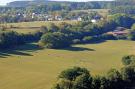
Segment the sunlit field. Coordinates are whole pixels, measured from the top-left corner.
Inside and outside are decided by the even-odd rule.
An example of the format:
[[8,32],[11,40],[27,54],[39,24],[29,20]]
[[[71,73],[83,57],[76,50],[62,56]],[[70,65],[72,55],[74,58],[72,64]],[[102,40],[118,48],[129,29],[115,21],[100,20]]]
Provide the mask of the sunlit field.
[[8,23],[7,25],[11,26],[10,25],[17,27],[36,27],[47,26],[51,23],[53,23],[57,25],[58,25],[63,22],[65,22],[71,24],[77,24],[79,22],[75,21],[36,21],[32,22],[27,22],[13,23]]
[[119,69],[123,66],[121,62],[121,58],[125,55],[131,54],[135,53],[134,41],[125,41],[121,40],[119,41],[108,41],[100,43],[94,44],[89,44],[75,45],[69,48],[56,50],[52,49],[39,49],[36,44],[28,44],[14,48],[14,49],[1,52],[0,55],[0,89],[51,89],[52,85],[56,81],[57,77],[61,71],[74,66],[86,67],[87,69],[91,71],[92,75],[97,75],[95,74],[104,75],[110,68],[115,68]]
[[15,31],[21,33],[27,33],[32,32],[39,31],[41,26],[45,26],[48,27],[50,23],[53,23],[58,26],[59,25],[64,22],[67,23],[74,25],[78,24],[80,22],[76,21],[37,21],[33,22],[26,22],[12,23],[8,23],[0,24],[2,26],[4,26],[8,28],[5,30],[10,30]]

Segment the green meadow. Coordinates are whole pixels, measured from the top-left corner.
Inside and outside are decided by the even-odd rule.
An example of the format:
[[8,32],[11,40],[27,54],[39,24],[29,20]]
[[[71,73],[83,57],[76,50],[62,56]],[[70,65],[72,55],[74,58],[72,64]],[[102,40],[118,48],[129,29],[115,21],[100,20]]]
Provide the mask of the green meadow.
[[121,62],[121,58],[125,55],[131,54],[135,54],[135,42],[133,41],[128,41],[121,40],[117,41],[108,41],[100,43],[90,44],[86,44],[74,45],[71,47],[63,49],[56,50],[52,49],[40,49],[35,43],[31,44],[27,44],[22,46],[19,46],[10,50],[6,50],[1,52],[0,55],[0,89],[51,89],[53,83],[56,81],[57,77],[61,71],[74,66],[85,67],[90,70],[90,71],[93,76],[98,74],[99,75],[104,75],[109,69],[114,68],[120,69],[123,66]]
[[64,23],[62,22],[70,24],[75,25],[79,23],[78,21],[36,21],[32,22],[26,22],[12,23],[8,23],[0,24],[0,26],[4,26],[8,29],[5,30],[17,31],[15,32],[23,33],[27,33],[25,34],[30,33],[37,31],[39,31],[41,26],[45,26],[48,27],[50,23],[53,23],[58,26],[62,23]]

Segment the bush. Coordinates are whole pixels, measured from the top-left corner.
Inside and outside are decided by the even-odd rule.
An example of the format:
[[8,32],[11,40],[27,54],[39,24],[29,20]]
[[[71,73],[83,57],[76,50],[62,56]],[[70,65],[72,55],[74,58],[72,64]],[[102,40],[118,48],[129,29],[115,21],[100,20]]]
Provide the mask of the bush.
[[125,65],[129,65],[134,62],[135,62],[135,56],[133,55],[127,55],[129,56],[124,56],[122,59],[122,63]]
[[85,36],[83,39],[83,42],[86,43],[93,42],[93,37],[89,36]]
[[[101,76],[103,77],[99,76],[93,77],[90,75],[88,70],[84,68],[76,67],[62,71],[58,78],[58,82],[55,85],[53,89],[126,89],[128,87],[130,89],[134,86],[135,80],[135,64],[134,62],[131,66],[131,64],[122,68],[120,72],[118,70],[114,69],[109,70],[106,76]],[[131,57],[130,55],[129,57]],[[133,58],[133,55],[132,56]]]
[[91,86],[92,82],[92,78],[91,75],[90,75],[88,70],[84,68],[77,67],[73,67],[75,68],[68,69],[64,71],[62,71],[58,78],[59,78],[58,81],[53,88],[54,89],[90,89],[92,85]]
[[76,78],[77,77],[83,74],[88,74],[89,76],[89,71],[87,69],[78,67],[73,67],[75,68],[65,70],[64,72],[63,70],[59,76],[59,78],[62,78],[70,80],[75,80]]
[[121,89],[125,86],[123,86],[123,82],[121,73],[117,70],[115,69],[111,69],[107,74],[107,78],[109,81],[109,89]]
[[83,74],[79,76],[75,79],[73,86],[73,89],[91,89],[92,85],[92,79],[90,75],[87,74]]
[[104,40],[116,40],[116,37],[114,35],[110,34],[105,34],[101,35],[101,38]]
[[121,71],[121,73],[123,77],[124,81],[125,81],[130,84],[135,82],[135,66],[126,66],[128,67],[124,67]]
[[71,44],[71,40],[69,39],[68,38],[65,34],[59,32],[55,32],[53,33],[47,33],[42,36],[40,42],[39,40],[39,45],[46,48],[55,48],[53,49],[62,48],[69,47]]
[[130,33],[129,33],[127,38],[130,40],[135,40],[135,30],[131,30]]
[[0,47],[1,49],[5,49],[13,46],[18,45],[25,43],[25,39],[24,41],[23,36],[22,34],[18,34],[17,32],[9,31],[3,31],[1,32],[0,33]]
[[73,42],[73,44],[77,44],[81,43],[81,40],[79,39],[75,39],[71,42]]

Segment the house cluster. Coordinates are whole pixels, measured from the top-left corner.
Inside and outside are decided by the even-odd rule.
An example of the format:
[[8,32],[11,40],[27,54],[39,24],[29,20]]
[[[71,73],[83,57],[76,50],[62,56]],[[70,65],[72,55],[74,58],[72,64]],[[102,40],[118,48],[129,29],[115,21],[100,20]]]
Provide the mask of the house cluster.
[[95,15],[91,20],[92,23],[97,23],[99,21],[105,19],[103,17],[99,15]]
[[93,18],[92,18],[88,16],[88,19],[83,19],[85,18],[81,15],[77,16],[73,16],[66,18],[67,17],[63,17],[60,15],[45,14],[33,13],[19,13],[15,14],[14,15],[12,14],[13,17],[17,17],[18,21],[20,18],[20,21],[32,21],[30,20],[34,21],[32,20],[37,21],[61,21],[65,20],[78,21],[86,21],[87,20],[93,22],[91,23],[96,23],[104,18],[101,17],[103,16],[97,15],[93,16]]
[[[17,14],[14,16],[19,17],[33,19],[35,19],[39,21],[60,21],[67,20],[60,15],[58,15],[44,14],[39,14],[35,13],[29,14],[19,14],[21,13]],[[82,19],[79,15],[78,17],[73,17],[75,18],[67,19],[69,20],[82,21]]]
[[110,32],[107,33],[109,34],[113,34],[111,35],[118,36],[127,35],[129,32],[126,28],[122,27],[117,27],[114,31]]
[[31,19],[29,18],[33,19],[45,21],[54,21],[52,20],[62,21],[63,20],[62,16],[58,15],[54,15],[44,14],[39,14],[35,13],[27,14],[22,14],[18,13],[20,14],[16,14],[16,17],[28,18]]

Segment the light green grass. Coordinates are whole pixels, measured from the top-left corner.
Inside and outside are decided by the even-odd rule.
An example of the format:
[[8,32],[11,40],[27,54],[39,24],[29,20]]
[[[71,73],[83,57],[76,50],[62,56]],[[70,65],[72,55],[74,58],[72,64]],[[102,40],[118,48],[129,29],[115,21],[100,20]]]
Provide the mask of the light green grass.
[[[63,22],[70,24],[75,25],[79,23],[78,21],[35,21],[33,22],[24,22],[14,23],[10,23],[0,24],[2,26],[4,26],[8,28],[7,30],[10,30],[15,31],[21,33],[25,33],[34,32],[40,30],[40,27],[43,26],[49,26],[50,23],[53,23],[58,26],[59,25]],[[9,28],[11,27],[16,27],[14,28]]]
[[58,25],[63,22],[65,22],[71,24],[77,24],[79,22],[77,21],[35,21],[31,22],[27,22],[13,23],[8,23],[7,26],[11,26],[10,25],[17,27],[35,27],[48,26],[48,24],[53,23],[57,25]]
[[135,53],[135,48],[134,46],[135,42],[131,41],[109,41],[98,44],[94,44],[78,45],[73,46],[73,47],[61,50],[45,49],[38,49],[34,44],[32,45],[27,45],[21,46],[17,48],[13,51],[6,51],[2,53],[0,53],[0,89],[50,89],[52,85],[61,71],[74,66],[86,67],[89,71],[90,70],[93,75],[98,74],[105,74],[109,69],[113,68],[120,69],[122,66],[121,62],[121,58],[122,56]]
[[29,33],[33,33],[41,30],[39,29],[41,28],[35,28],[37,29],[33,28],[35,29],[25,28],[27,29],[23,28],[11,28],[13,29],[8,29],[6,30],[10,31],[8,30],[13,31],[20,33],[28,34]]

